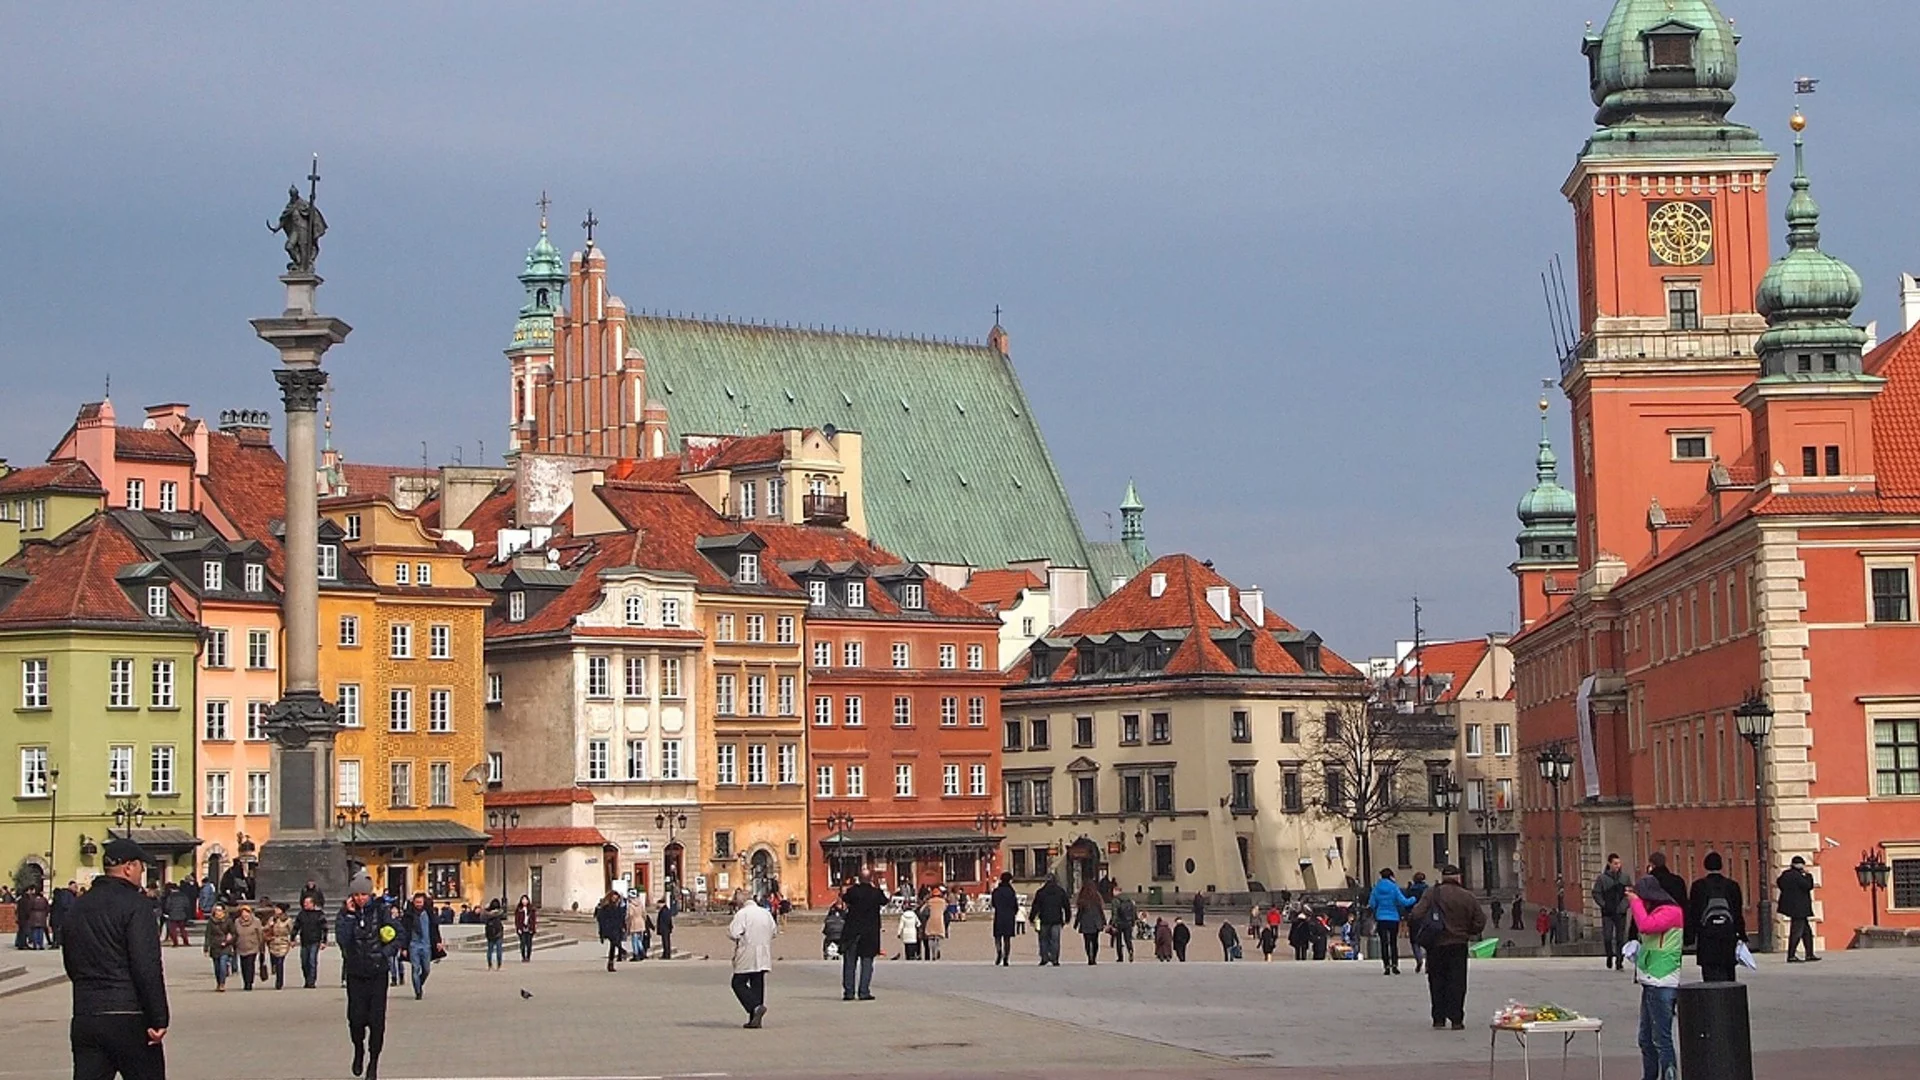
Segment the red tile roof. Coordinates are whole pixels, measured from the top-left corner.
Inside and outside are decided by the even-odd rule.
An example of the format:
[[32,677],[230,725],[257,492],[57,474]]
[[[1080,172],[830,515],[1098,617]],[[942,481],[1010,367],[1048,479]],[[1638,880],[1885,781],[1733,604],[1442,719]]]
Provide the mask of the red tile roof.
[[71,460],[16,469],[0,476],[0,495],[47,491],[89,495],[104,495],[104,491],[96,475],[86,463],[76,460]]
[[439,474],[437,469],[419,467],[342,462],[338,468],[350,494],[371,494],[390,495],[394,478],[427,478],[437,481]]
[[[635,554],[633,565],[691,574],[703,589],[733,590],[736,584],[694,546],[700,538],[735,535],[748,530],[746,524],[719,516],[703,499],[681,484],[610,482],[597,489],[604,502],[627,528],[641,534],[640,548]],[[775,560],[762,559],[762,585],[746,587],[762,591],[799,593],[797,585],[775,566]]]
[[1030,570],[1021,568],[975,570],[966,585],[960,592],[962,596],[992,611],[1015,601],[1023,590],[1046,587],[1047,582]]
[[622,459],[608,466],[604,471],[607,480],[664,483],[678,483],[681,473],[682,460],[677,457],[651,459]]
[[284,554],[279,537],[274,534],[272,524],[283,519],[285,511],[285,463],[272,445],[246,442],[228,432],[209,433],[209,471],[204,483],[210,501],[245,537],[262,542],[268,548],[270,573],[277,578],[284,575]]
[[115,458],[120,459],[142,460],[191,464],[195,461],[194,451],[170,431],[125,427],[117,427],[115,434]]
[[1920,333],[1909,330],[1884,342],[1864,359],[1864,370],[1889,380],[1873,404],[1873,430],[1877,487],[1882,495],[1901,497],[1920,496]]
[[1426,643],[1416,653],[1409,653],[1396,670],[1396,675],[1413,676],[1417,670],[1421,676],[1452,675],[1452,682],[1436,700],[1443,702],[1455,700],[1467,680],[1481,664],[1491,646],[1485,638],[1453,642]]
[[484,804],[486,808],[546,806],[595,803],[595,797],[589,789],[582,787],[510,791],[490,791],[484,794]]
[[451,526],[472,532],[474,545],[468,552],[467,564],[470,571],[482,571],[497,558],[499,530],[515,527],[516,505],[515,485],[507,483],[499,486],[470,512],[465,520]]
[[556,827],[524,827],[507,830],[491,830],[488,848],[533,848],[589,846],[598,848],[608,846],[610,842],[598,829],[586,826],[560,826]]
[[97,513],[52,541],[29,541],[6,565],[7,570],[26,573],[28,580],[0,611],[0,627],[81,623],[133,624],[177,630],[190,625],[174,619],[154,619],[132,601],[116,576],[123,568],[148,561],[133,541],[107,514]]
[[[858,561],[870,571],[881,567],[902,566],[905,560],[846,528],[762,523],[739,523],[752,526],[750,530],[768,544],[761,561],[819,560],[828,563]],[[998,623],[992,613],[928,576],[923,582],[923,599],[926,614],[950,619]],[[902,610],[886,589],[870,588],[867,592],[867,605],[877,616],[902,615]]]
[[785,451],[785,435],[781,432],[774,432],[750,436],[693,436],[679,463],[680,468],[690,472],[773,463],[781,460]]

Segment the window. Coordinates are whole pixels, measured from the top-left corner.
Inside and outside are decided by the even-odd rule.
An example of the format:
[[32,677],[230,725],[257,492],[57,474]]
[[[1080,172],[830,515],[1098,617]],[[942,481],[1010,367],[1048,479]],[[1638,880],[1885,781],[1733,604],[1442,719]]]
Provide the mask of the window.
[[175,794],[174,774],[175,768],[175,748],[170,745],[155,745],[150,750],[150,794],[157,796],[170,796]]
[[823,606],[827,603],[828,595],[828,586],[826,581],[816,578],[808,581],[808,592],[810,606],[817,607]]
[[1898,909],[1908,909],[1920,907],[1920,859],[1906,858],[1891,859],[1891,890],[1890,907]]
[[1304,813],[1305,805],[1299,771],[1296,767],[1282,770],[1281,779],[1281,793],[1282,809],[1288,813]]
[[1513,788],[1514,780],[1510,778],[1501,778],[1496,781],[1496,804],[1494,808],[1503,811],[1509,809],[1513,806]]
[[388,716],[389,730],[396,733],[407,733],[414,731],[412,708],[412,689],[403,687],[390,688]]
[[895,765],[895,797],[911,797],[913,793],[913,768],[911,764],[901,763]]
[[[175,677],[174,662],[170,660],[153,660],[150,666],[150,707],[157,709],[170,709],[175,707]],[[42,661],[43,683],[43,706],[44,704],[44,661]]]
[[1881,720],[1874,723],[1874,742],[1875,794],[1879,796],[1920,795],[1920,720]]
[[526,596],[525,591],[517,591],[509,592],[508,603],[508,621],[513,622],[520,622],[525,620],[527,612]]
[[1410,868],[1412,864],[1412,846],[1410,834],[1401,833],[1396,835],[1396,866],[1400,868]]
[[715,685],[715,707],[717,714],[724,716],[736,715],[736,676],[732,674],[717,674]]
[[738,495],[739,517],[749,519],[756,516],[756,505],[757,483],[751,480],[741,482]]
[[1480,757],[1483,752],[1483,729],[1481,724],[1467,724],[1465,728],[1465,756],[1470,757]]
[[1299,738],[1296,714],[1294,710],[1282,710],[1280,714],[1280,740],[1284,743],[1297,743]]
[[750,716],[766,716],[766,676],[757,674],[748,676],[746,682],[746,714]]
[[716,830],[713,835],[713,852],[716,860],[730,860],[733,856],[733,835],[731,830]]
[[660,661],[660,670],[661,696],[670,699],[681,699],[681,660],[677,657],[663,657]]
[[392,623],[390,627],[390,657],[394,659],[412,659],[412,628],[410,623]]
[[1011,779],[1004,783],[1004,798],[1006,814],[1009,818],[1018,818],[1027,816],[1027,800],[1026,795],[1028,787],[1026,781]]
[[359,620],[357,616],[351,615],[341,615],[338,621],[338,644],[342,647],[356,647],[360,644],[359,635]]
[[643,780],[647,778],[646,757],[647,745],[645,739],[629,738],[625,742],[626,756],[626,780]]
[[156,618],[168,618],[171,609],[169,591],[166,585],[150,585],[147,589],[146,610],[149,617]]
[[609,666],[609,658],[604,655],[589,655],[587,659],[586,694],[591,699],[605,699],[611,697]]
[[444,660],[451,659],[451,626],[444,624],[435,624],[430,627],[429,659]]
[[271,654],[271,638],[270,631],[262,629],[248,630],[247,650],[247,669],[252,670],[267,670],[272,667]]
[[127,481],[125,486],[126,500],[126,507],[131,510],[144,510],[144,483],[142,479],[135,478]]
[[719,642],[731,642],[735,640],[735,616],[731,613],[721,613],[716,616],[715,623],[715,640]]
[[1911,620],[1911,569],[1904,566],[1875,566],[1870,569],[1873,621],[1878,623],[1887,622],[1906,622]]
[[1121,812],[1126,813],[1144,813],[1146,801],[1145,790],[1145,777],[1137,773],[1129,773],[1121,776]]
[[985,709],[986,699],[981,696],[974,696],[969,698],[968,705],[968,725],[972,727],[985,727]]
[[819,695],[814,698],[814,706],[813,721],[815,726],[828,727],[832,726],[833,708],[833,700],[831,696]]
[[783,644],[793,644],[796,639],[796,621],[793,615],[781,615],[776,618],[776,643]]
[[203,740],[208,741],[227,741],[231,739],[230,726],[230,703],[225,700],[206,700],[203,705]]
[[938,664],[941,669],[953,669],[957,667],[957,646],[951,643],[941,643],[938,648]]
[[1254,812],[1253,779],[1253,772],[1246,770],[1235,770],[1231,775],[1230,805],[1233,812]]
[[118,745],[109,747],[108,796],[129,796],[133,794],[132,779],[134,747],[126,745]]
[[1010,873],[1016,880],[1029,879],[1031,876],[1028,869],[1028,850],[1024,848],[1013,848],[1010,853],[1011,860],[1010,867]]
[[361,773],[361,762],[357,760],[342,760],[337,763],[336,805],[342,807],[362,806]]
[[843,722],[845,726],[852,727],[862,726],[862,698],[858,696],[847,696],[843,702]]
[[958,797],[961,793],[961,773],[959,764],[942,764],[942,797]]
[[503,783],[504,777],[504,768],[503,753],[499,751],[489,751],[486,756],[487,774],[487,781],[489,785],[499,785]]
[[268,738],[267,727],[267,719],[271,706],[269,702],[262,700],[251,700],[246,703],[245,728],[245,740],[250,741],[264,741]]
[[1175,856],[1174,845],[1169,842],[1155,842],[1152,847],[1153,867],[1154,880],[1169,881],[1175,879]]
[[747,783],[755,785],[764,785],[768,782],[767,769],[767,745],[755,743],[747,746]]
[[623,697],[630,699],[644,698],[646,694],[646,659],[641,656],[626,656],[623,662]]
[[1694,65],[1693,55],[1694,39],[1691,34],[1677,33],[1647,34],[1648,66],[1655,70],[1679,70],[1692,69]]
[[1036,778],[1031,784],[1033,811],[1034,815],[1049,818],[1053,816],[1051,796],[1051,778]]
[[208,629],[206,633],[206,642],[204,650],[204,664],[208,669],[225,668],[229,666],[229,638],[228,631],[224,629]]
[[924,608],[924,588],[920,583],[914,582],[903,583],[901,590],[901,608],[911,610],[920,610]]
[[777,714],[788,718],[796,715],[797,677],[789,675],[778,676],[777,687]]
[[1035,621],[1033,617],[1022,617],[1021,624],[1021,635],[1025,637],[1032,637],[1035,633]]
[[1024,722],[1018,718],[1008,718],[1003,721],[1003,749],[1017,751],[1023,749]]
[[624,597],[624,623],[628,626],[640,626],[645,624],[645,598],[643,594],[634,594]]
[[1513,752],[1511,724],[1500,723],[1494,725],[1494,752],[1497,757],[1510,757]]
[[1097,783],[1095,776],[1078,776],[1074,779],[1075,801],[1075,813],[1081,815],[1092,815],[1098,813]]
[[1344,814],[1348,809],[1347,791],[1343,771],[1336,767],[1325,769],[1323,781],[1324,807],[1331,813]]
[[1824,448],[1826,475],[1831,476],[1842,475],[1840,447],[1831,445]]
[[1324,739],[1329,741],[1341,739],[1342,731],[1342,720],[1339,712],[1330,710],[1324,714]]
[[1031,717],[1029,724],[1030,728],[1029,742],[1031,749],[1042,750],[1050,747],[1050,718],[1046,716]]
[[862,666],[862,643],[858,641],[845,641],[842,647],[842,666],[850,668],[857,668]]
[[246,774],[246,794],[245,813],[250,816],[267,816],[270,812],[271,773],[263,771],[251,771]]
[[1707,460],[1710,455],[1710,434],[1701,432],[1684,432],[1672,434],[1672,459],[1677,460]]
[[115,658],[109,660],[109,685],[108,708],[131,708],[135,706],[133,683],[133,660],[126,658]]
[[173,481],[162,481],[159,485],[159,511],[167,513],[176,512],[178,505],[178,484]]
[[812,647],[813,667],[818,668],[830,668],[832,664],[833,646],[831,642],[825,641],[815,641]]
[[865,606],[865,583],[861,581],[848,581],[845,587],[846,606],[850,608],[860,608]]
[[403,561],[397,561],[394,567],[394,579],[396,585],[410,585],[410,565]]
[[778,519],[784,518],[784,480],[778,476],[767,479],[766,484],[766,517]]
[[362,727],[360,703],[360,686],[356,684],[340,684],[337,689],[338,704],[342,726],[355,728]]
[[904,727],[911,726],[912,720],[912,701],[910,696],[902,695],[895,695],[893,702],[893,722],[895,727]]
[[1090,747],[1094,745],[1095,737],[1094,718],[1090,715],[1079,715],[1074,718],[1074,746],[1079,747]]
[[1251,728],[1249,712],[1237,709],[1232,711],[1230,719],[1230,740],[1237,743],[1244,743],[1251,742]]
[[847,765],[846,770],[846,796],[851,797],[864,797],[864,765]]
[[664,739],[661,745],[661,779],[670,780],[681,780],[681,741],[677,739]]
[[389,771],[389,806],[395,808],[404,808],[412,806],[412,763],[407,761],[390,762]]
[[227,816],[230,812],[230,774],[225,771],[204,773],[204,813],[208,816]]
[[349,541],[358,541],[361,537],[361,514],[349,514],[345,516],[344,538]]
[[247,564],[244,568],[244,581],[245,591],[252,593],[260,593],[265,592],[265,568],[261,563]]
[[744,552],[739,555],[736,578],[739,583],[746,584],[756,584],[760,582],[760,573],[758,555],[754,553]]
[[958,726],[958,699],[950,696],[943,696],[940,701],[940,725],[944,727]]
[[609,741],[602,738],[588,739],[586,777],[587,781],[605,781],[609,779]]
[[798,745],[793,743],[781,743],[777,749],[778,772],[777,779],[780,784],[796,784],[798,780]]
[[1120,721],[1120,745],[1138,745],[1141,740],[1141,727],[1139,714],[1121,714]]
[[32,519],[31,529],[36,530],[44,530],[46,526],[46,515],[47,501],[43,498],[36,498],[31,503]]
[[829,765],[818,765],[816,769],[816,777],[815,798],[833,798],[835,790],[835,778],[833,766]]
[[453,732],[452,709],[452,690],[444,689],[429,689],[429,707],[428,732],[438,734],[445,734]]
[[320,544],[316,549],[316,566],[318,579],[329,581],[338,579],[339,558],[337,546],[330,544]]
[[1155,744],[1165,744],[1171,742],[1170,725],[1170,714],[1162,712],[1151,713],[1150,726],[1150,741]]
[[221,562],[214,560],[206,560],[202,565],[203,574],[202,587],[204,591],[220,591],[224,585],[224,568]]
[[25,797],[45,797],[49,794],[48,767],[48,752],[46,747],[25,747],[21,751],[20,796]]
[[1151,774],[1152,810],[1156,813],[1172,813],[1174,809],[1173,784],[1173,775],[1169,770]]
[[415,584],[421,587],[430,587],[432,583],[432,567],[430,563],[421,562],[415,566]]
[[976,763],[968,765],[968,796],[973,797],[984,797],[987,793],[987,765]]
[[967,645],[967,669],[972,670],[984,670],[984,647],[977,643]]
[[661,599],[661,621],[664,627],[676,628],[681,626],[679,603],[677,598],[666,597]]
[[1683,331],[1700,329],[1699,292],[1697,288],[1675,288],[1668,291],[1668,300],[1670,329]]
[[895,642],[891,648],[891,662],[893,667],[897,669],[904,669],[910,667],[910,646],[903,642]]
[[750,643],[761,643],[765,641],[765,616],[758,614],[747,615],[745,622],[746,632],[746,640]]

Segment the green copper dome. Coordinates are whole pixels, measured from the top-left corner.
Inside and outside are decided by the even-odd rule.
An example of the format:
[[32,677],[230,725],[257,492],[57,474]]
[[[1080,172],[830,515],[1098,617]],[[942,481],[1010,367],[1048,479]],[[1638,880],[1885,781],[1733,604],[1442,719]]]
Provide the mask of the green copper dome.
[[1582,47],[1589,60],[1591,94],[1602,130],[1593,136],[1586,152],[1606,156],[1636,156],[1652,153],[1757,154],[1766,152],[1752,129],[1726,121],[1735,99],[1738,36],[1712,0],[1619,0],[1599,34],[1589,32]]
[[1522,497],[1515,512],[1524,527],[1517,538],[1522,562],[1565,562],[1574,559],[1574,545],[1577,534],[1575,496],[1558,483],[1557,456],[1553,450],[1548,430],[1548,402],[1543,399],[1540,404],[1542,430],[1536,458],[1536,485]]
[[527,255],[524,268],[518,278],[525,290],[526,298],[516,322],[510,350],[552,348],[554,337],[552,315],[560,305],[567,279],[565,262],[550,242],[546,221],[543,215],[539,239]]
[[[1867,332],[1851,323],[1853,312],[1863,296],[1860,277],[1849,265],[1820,249],[1819,208],[1810,191],[1803,136],[1796,134],[1793,191],[1786,210],[1789,250],[1766,271],[1756,292],[1756,309],[1768,319],[1769,328],[1755,345],[1762,359],[1763,377],[1815,376],[1853,378],[1860,374],[1860,354],[1867,340]],[[1797,114],[1793,120],[1796,131],[1805,127],[1805,120]]]

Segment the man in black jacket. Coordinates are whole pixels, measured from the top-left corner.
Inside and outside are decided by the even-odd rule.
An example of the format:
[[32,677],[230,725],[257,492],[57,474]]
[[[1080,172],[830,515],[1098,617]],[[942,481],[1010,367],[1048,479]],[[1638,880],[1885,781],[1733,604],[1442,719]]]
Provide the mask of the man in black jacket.
[[140,887],[149,858],[137,843],[123,838],[110,840],[102,850],[104,873],[67,913],[63,963],[73,991],[74,1014],[70,1032],[76,1080],[107,1080],[117,1074],[127,1080],[165,1080],[165,1059],[161,1044],[170,1022],[159,938],[151,904]]
[[305,897],[300,911],[293,920],[293,931],[300,949],[300,960],[304,986],[309,989],[317,987],[319,953],[327,943],[327,916],[313,897]]
[[346,990],[347,1020],[354,1049],[351,1071],[354,1076],[377,1080],[378,1059],[383,1048],[391,962],[398,948],[399,933],[386,904],[372,897],[373,886],[369,875],[364,870],[355,875],[349,887],[349,895],[339,915],[334,936],[342,955]]
[[[1687,884],[1684,879],[1669,869],[1665,852],[1657,851],[1650,854],[1648,873],[1657,879],[1679,907],[1688,911]],[[1694,941],[1695,925],[1689,918],[1685,923],[1683,937],[1686,944],[1691,946]]]
[[1056,878],[1051,876],[1034,894],[1030,903],[1030,919],[1037,927],[1037,943],[1041,965],[1059,966],[1061,928],[1069,919],[1070,896]]
[[871,989],[873,963],[881,948],[881,914],[887,902],[886,894],[863,877],[849,879],[839,898],[847,911],[840,946],[843,969],[843,1000],[873,1000]]
[[1719,853],[1709,851],[1702,864],[1707,873],[1688,890],[1686,926],[1692,930],[1697,946],[1697,958],[1703,982],[1735,982],[1737,945],[1746,940],[1741,889],[1738,884],[1721,873],[1723,862]]
[[1795,855],[1789,868],[1781,874],[1777,881],[1779,896],[1777,908],[1780,915],[1790,919],[1790,929],[1787,953],[1787,963],[1801,962],[1796,956],[1796,947],[1804,941],[1806,962],[1818,961],[1821,957],[1815,956],[1811,923],[1813,914],[1812,895],[1815,885],[1813,877],[1806,869],[1806,859]]
[[1593,900],[1603,924],[1603,943],[1608,969],[1623,968],[1627,965],[1620,954],[1625,938],[1625,925],[1629,910],[1626,892],[1630,884],[1619,854],[1609,854],[1603,872],[1596,877],[1591,890]]

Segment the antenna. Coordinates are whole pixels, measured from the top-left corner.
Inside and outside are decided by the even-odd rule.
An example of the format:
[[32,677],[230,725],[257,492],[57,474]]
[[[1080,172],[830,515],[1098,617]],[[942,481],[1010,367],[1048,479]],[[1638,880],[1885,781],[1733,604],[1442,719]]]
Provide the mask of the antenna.
[[428,445],[424,439],[421,443],[422,450],[421,457],[422,466],[423,470],[429,467],[428,462],[429,462]]
[[1415,698],[1416,712],[1420,705],[1424,704],[1425,692],[1422,667],[1422,658],[1423,638],[1421,620],[1422,608],[1417,595],[1412,596],[1414,635],[1412,653],[1414,662]]
[[1570,309],[1567,304],[1564,282],[1560,274],[1560,264],[1557,254],[1540,273],[1544,300],[1547,310],[1553,350],[1556,359],[1563,367],[1577,347],[1577,338]]

